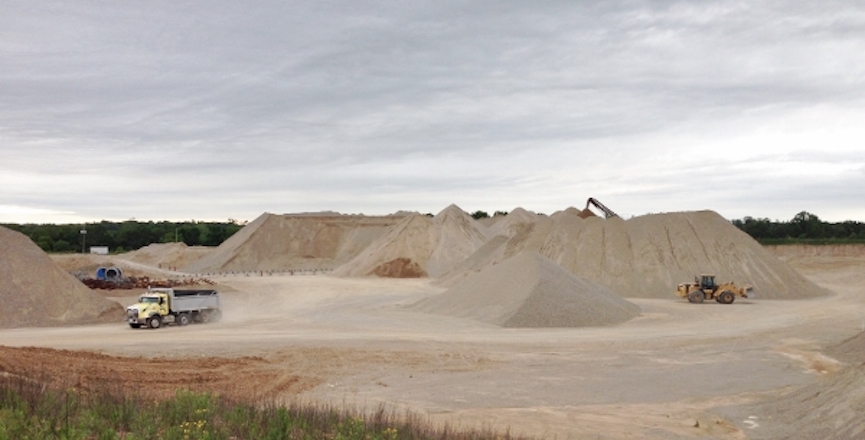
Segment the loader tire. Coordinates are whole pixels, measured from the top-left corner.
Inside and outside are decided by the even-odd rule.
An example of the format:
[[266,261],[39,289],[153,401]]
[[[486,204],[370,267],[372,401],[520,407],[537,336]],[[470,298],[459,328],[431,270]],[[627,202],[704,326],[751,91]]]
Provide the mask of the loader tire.
[[691,292],[690,292],[688,296],[688,300],[693,303],[701,303],[705,300],[705,295],[703,291],[699,290],[695,290]]
[[151,329],[156,329],[160,328],[162,324],[162,320],[160,316],[156,315],[158,316],[154,316],[147,319],[147,326]]
[[722,304],[730,304],[734,302],[735,298],[735,297],[734,293],[728,290],[725,290],[719,294],[716,301]]

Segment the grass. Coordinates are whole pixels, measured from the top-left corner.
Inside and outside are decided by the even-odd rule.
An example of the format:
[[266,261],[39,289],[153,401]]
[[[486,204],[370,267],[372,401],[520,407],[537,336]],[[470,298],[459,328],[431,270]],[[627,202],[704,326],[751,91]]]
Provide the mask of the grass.
[[517,439],[508,433],[501,434],[488,430],[454,430],[446,426],[437,428],[414,414],[397,414],[382,407],[370,413],[341,409],[326,405],[278,405],[274,403],[244,401],[208,393],[177,390],[173,398],[159,400],[146,398],[132,390],[105,383],[96,390],[84,391],[69,387],[50,387],[45,377],[35,379],[23,376],[5,374],[0,377],[0,440],[54,439],[63,440],[168,440],[319,439],[352,440],[452,439],[456,440]]

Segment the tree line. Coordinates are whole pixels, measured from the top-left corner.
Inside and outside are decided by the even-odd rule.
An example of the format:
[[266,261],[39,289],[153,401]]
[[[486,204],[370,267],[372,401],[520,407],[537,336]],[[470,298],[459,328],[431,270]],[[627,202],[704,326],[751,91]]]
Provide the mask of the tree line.
[[747,217],[737,220],[732,220],[732,224],[763,244],[812,243],[865,243],[865,222],[849,221],[832,223],[823,221],[816,215],[803,210],[794,216],[791,221],[773,221],[766,218],[757,218]]
[[47,252],[89,252],[90,246],[107,246],[110,252],[122,252],[135,250],[153,243],[183,242],[187,245],[217,246],[243,227],[243,223],[233,220],[225,222],[202,222],[193,220],[184,222],[154,221],[145,222],[129,220],[121,222],[102,221],[97,223],[77,224],[2,224],[7,228],[18,231],[26,235],[41,248]]

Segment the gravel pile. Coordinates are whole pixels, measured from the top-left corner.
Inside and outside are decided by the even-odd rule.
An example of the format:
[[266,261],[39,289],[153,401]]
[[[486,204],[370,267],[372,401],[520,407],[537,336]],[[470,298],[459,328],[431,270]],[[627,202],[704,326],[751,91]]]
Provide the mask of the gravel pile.
[[624,322],[637,316],[640,312],[639,307],[623,299],[619,295],[600,285],[573,275],[545,257],[535,252],[525,252],[476,273],[468,276],[443,293],[415,304],[411,308],[417,311],[468,318],[503,327],[522,328],[608,326]]
[[117,303],[106,299],[88,288],[54,262],[48,255],[24,235],[0,226],[0,310],[0,327],[21,327],[54,326],[74,324],[89,324],[103,322],[123,322],[123,307]]

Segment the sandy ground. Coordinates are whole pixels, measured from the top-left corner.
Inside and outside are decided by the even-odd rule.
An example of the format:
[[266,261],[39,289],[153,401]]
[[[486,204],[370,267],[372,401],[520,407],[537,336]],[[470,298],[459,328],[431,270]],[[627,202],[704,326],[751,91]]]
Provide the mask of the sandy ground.
[[[326,276],[278,276],[219,278],[226,318],[221,323],[136,331],[122,323],[58,328],[0,329],[0,345],[8,347],[41,347],[72,351],[2,349],[2,365],[7,371],[39,364],[54,373],[65,371],[84,383],[102,378],[128,383],[143,373],[170,372],[171,383],[149,380],[146,386],[167,389],[187,384],[192,388],[207,388],[243,394],[375,407],[383,403],[395,409],[409,409],[450,425],[494,428],[541,438],[653,438],[662,439],[762,437],[773,428],[757,414],[741,414],[727,420],[715,408],[753,403],[779,392],[814,383],[845,367],[821,351],[863,330],[865,323],[865,286],[858,282],[865,267],[863,257],[798,256],[787,261],[814,282],[835,292],[829,296],[803,300],[738,300],[730,307],[711,302],[697,305],[675,298],[671,288],[670,299],[628,299],[643,309],[639,318],[614,327],[567,329],[506,329],[465,319],[411,312],[405,306],[444,291],[421,279],[344,279]],[[133,302],[133,296],[115,298],[124,305]]]

